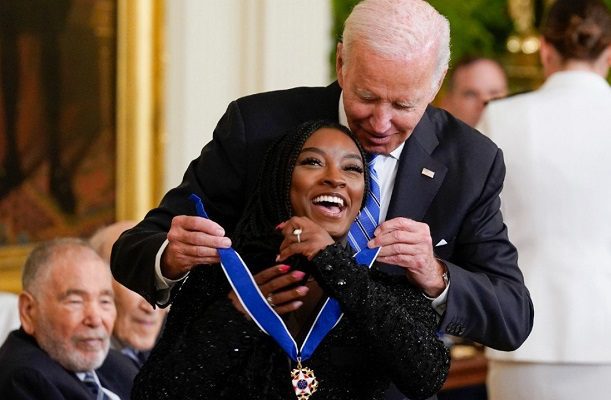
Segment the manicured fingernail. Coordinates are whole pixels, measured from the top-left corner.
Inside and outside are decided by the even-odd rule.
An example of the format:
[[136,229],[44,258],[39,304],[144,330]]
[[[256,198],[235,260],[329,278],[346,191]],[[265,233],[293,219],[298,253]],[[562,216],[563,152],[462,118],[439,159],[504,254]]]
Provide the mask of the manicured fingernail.
[[277,230],[281,228],[281,226],[285,223],[283,222],[279,223],[275,228]]
[[284,273],[290,270],[290,266],[286,265],[280,265],[278,268],[279,271],[283,273]]
[[305,276],[305,272],[301,271],[295,271],[291,273],[294,278],[301,279]]
[[296,290],[298,294],[302,295],[302,296],[307,294],[309,290],[309,288],[305,286],[301,286],[296,289]]

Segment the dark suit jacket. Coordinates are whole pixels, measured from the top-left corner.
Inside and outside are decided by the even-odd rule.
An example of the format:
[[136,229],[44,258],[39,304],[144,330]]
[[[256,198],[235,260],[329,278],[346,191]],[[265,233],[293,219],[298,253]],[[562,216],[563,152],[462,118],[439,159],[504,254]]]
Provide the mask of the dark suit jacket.
[[[0,349],[0,397],[4,399],[55,400],[67,399],[78,400],[96,400],[93,395],[74,373],[65,369],[58,363],[49,357],[37,344],[34,338],[20,329],[12,332]],[[129,399],[133,380],[138,370],[121,354],[111,349],[102,366],[95,371],[102,385],[124,399]]]
[[[517,251],[510,242],[501,216],[499,194],[502,187],[505,171],[501,150],[487,138],[442,110],[430,106],[404,146],[387,218],[402,216],[428,223],[434,245],[443,240],[448,243],[435,247],[436,255],[448,265],[451,284],[448,292],[447,307],[439,328],[453,335],[463,336],[497,349],[510,350],[517,348],[527,337],[532,327],[533,309],[529,293],[517,264]],[[151,304],[155,301],[154,272],[154,257],[165,239],[174,215],[195,215],[193,206],[187,198],[191,192],[201,197],[211,218],[223,226],[228,233],[232,232],[248,197],[256,185],[260,163],[267,147],[284,132],[307,120],[318,119],[338,120],[339,86],[335,82],[327,87],[290,89],[247,96],[231,103],[215,129],[213,140],[204,147],[200,156],[189,165],[181,185],[167,193],[159,207],[149,212],[145,219],[133,229],[123,234],[114,247],[112,258],[113,273],[120,282],[143,295]],[[423,168],[436,172],[431,179],[421,173]]]

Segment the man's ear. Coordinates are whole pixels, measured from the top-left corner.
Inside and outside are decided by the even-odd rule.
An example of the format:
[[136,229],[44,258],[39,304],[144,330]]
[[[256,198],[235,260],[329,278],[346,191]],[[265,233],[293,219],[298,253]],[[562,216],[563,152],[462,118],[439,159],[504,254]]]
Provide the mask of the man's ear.
[[34,325],[36,309],[37,305],[35,300],[31,294],[24,291],[19,296],[18,303],[20,319],[22,327],[27,334],[33,335],[35,330]]
[[343,53],[343,43],[339,42],[336,47],[336,74],[339,85],[343,88],[343,73],[344,61],[342,53]]

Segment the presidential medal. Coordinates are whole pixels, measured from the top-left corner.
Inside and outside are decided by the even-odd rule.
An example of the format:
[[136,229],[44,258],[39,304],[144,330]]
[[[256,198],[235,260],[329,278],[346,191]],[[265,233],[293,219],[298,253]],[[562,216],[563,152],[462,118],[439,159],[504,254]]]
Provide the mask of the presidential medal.
[[306,367],[302,367],[300,359],[296,368],[291,371],[292,382],[294,390],[298,400],[306,400],[317,390],[318,384],[315,376],[313,371]]

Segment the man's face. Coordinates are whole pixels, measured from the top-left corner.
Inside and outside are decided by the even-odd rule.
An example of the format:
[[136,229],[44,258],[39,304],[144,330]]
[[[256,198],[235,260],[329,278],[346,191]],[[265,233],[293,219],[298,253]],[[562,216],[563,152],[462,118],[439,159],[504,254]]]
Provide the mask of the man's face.
[[127,345],[138,350],[150,350],[154,345],[162,325],[167,309],[163,309],[159,308],[155,309],[141,296],[125,287],[116,281],[113,281],[113,287],[115,294],[117,313],[113,334],[123,345]]
[[112,288],[112,280],[109,268],[92,250],[83,249],[68,253],[61,261],[55,260],[48,277],[42,284],[41,295],[37,298],[31,298],[28,310],[30,323],[24,326],[25,331],[34,336],[41,348],[68,370],[78,372],[96,369],[102,364],[108,352],[111,334],[116,313]]
[[507,84],[505,75],[501,68],[493,62],[488,60],[479,60],[471,64],[464,66],[455,72],[453,79],[454,84],[452,89],[444,100],[442,106],[456,117],[462,120],[471,126],[475,126],[479,120],[484,108],[488,101],[498,98],[506,97],[507,93]]
[[338,81],[343,90],[343,101],[350,129],[354,132],[365,149],[372,153],[388,154],[395,149],[409,137],[436,93],[432,80],[435,68],[435,57],[428,57],[424,55],[413,61],[399,61],[381,57],[358,43],[353,44],[348,59],[344,60],[342,54],[342,44],[340,43],[337,50],[337,59],[336,66]]
[[292,176],[290,195],[291,205],[296,216],[306,216],[321,226],[336,240],[342,238],[347,232],[359,211],[364,195],[364,164],[359,151],[353,140],[342,131],[330,128],[322,128],[312,134],[305,143],[297,159]]

